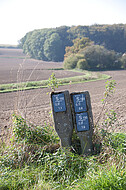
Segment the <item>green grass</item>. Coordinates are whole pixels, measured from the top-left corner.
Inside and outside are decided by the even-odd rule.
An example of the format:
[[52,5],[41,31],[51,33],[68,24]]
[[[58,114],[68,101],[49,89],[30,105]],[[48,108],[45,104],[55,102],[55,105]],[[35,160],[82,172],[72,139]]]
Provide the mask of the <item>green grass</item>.
[[109,166],[109,168],[104,167],[106,168],[100,167],[96,170],[98,171],[89,171],[89,173],[87,173],[86,177],[81,180],[75,187],[71,189],[81,190],[89,190],[87,189],[94,190],[125,190],[126,186],[126,180],[125,171],[121,170],[118,170],[115,165],[113,166]]
[[[13,114],[13,135],[11,140],[11,144],[7,147],[5,144],[1,143],[0,154],[0,190],[19,190],[23,189],[24,190],[28,189],[33,190],[33,189],[42,190],[40,189],[50,190],[54,189],[61,190],[67,189],[88,190],[125,190],[126,184],[126,169],[125,165],[126,145],[126,134],[120,133],[109,133],[109,138],[106,138],[98,154],[94,153],[92,156],[85,157],[69,150],[65,149],[59,148],[59,139],[53,127],[45,125],[41,126],[33,126],[33,124],[28,123],[20,116]],[[99,129],[99,134],[102,134],[100,130]]]
[[[0,85],[0,93],[12,92],[20,90],[27,90],[31,89],[44,88],[48,87],[48,80],[43,80],[41,81],[32,81],[19,83],[3,84]],[[110,76],[96,72],[92,72],[84,71],[84,75],[72,77],[59,79],[57,81],[59,82],[59,86],[61,85],[65,85],[79,83],[94,81],[100,80],[104,80],[110,78]],[[73,70],[75,71],[73,72],[81,72],[79,71]]]

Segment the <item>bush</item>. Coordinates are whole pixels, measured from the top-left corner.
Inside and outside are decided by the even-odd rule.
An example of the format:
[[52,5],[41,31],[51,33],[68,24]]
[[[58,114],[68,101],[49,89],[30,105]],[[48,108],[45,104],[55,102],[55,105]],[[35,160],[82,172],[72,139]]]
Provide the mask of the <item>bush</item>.
[[78,69],[87,70],[89,67],[87,61],[84,59],[80,59],[77,63],[77,67]]
[[13,130],[15,137],[15,138],[17,142],[22,141],[24,141],[29,144],[35,144],[43,146],[49,144],[57,142],[57,139],[58,137],[53,127],[45,124],[44,126],[35,126],[32,124],[26,122],[25,119],[18,115],[14,114],[13,115],[13,121],[14,127],[13,125]]
[[[67,69],[73,69],[77,67],[77,68],[85,70],[89,69],[92,70],[107,70],[120,69],[123,62],[123,67],[125,67],[125,56],[120,62],[120,54],[116,54],[114,51],[110,51],[105,48],[103,47],[105,46],[95,45],[91,45],[86,47],[80,52],[76,54],[72,54],[69,56],[65,58],[64,64],[64,68]],[[121,62],[122,60],[122,64]]]
[[114,51],[110,51],[103,47],[104,46],[97,45],[93,45],[88,47],[87,47],[83,50],[82,54],[83,53],[88,64],[90,69],[93,70],[100,70],[113,69],[117,69],[121,68],[121,65],[115,52]]
[[80,53],[79,53],[75,55],[77,56],[76,57],[79,59],[85,59],[84,55]]
[[123,69],[126,69],[126,53],[124,54],[123,54],[120,60],[121,60],[122,65]]
[[64,60],[64,69],[74,69],[76,67],[78,60],[78,58],[74,55],[72,55],[70,56]]

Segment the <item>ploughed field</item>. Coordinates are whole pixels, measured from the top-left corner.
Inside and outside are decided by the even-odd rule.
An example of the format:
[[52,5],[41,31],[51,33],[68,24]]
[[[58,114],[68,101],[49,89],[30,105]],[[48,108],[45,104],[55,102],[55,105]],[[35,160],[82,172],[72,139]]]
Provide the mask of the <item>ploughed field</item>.
[[[10,132],[8,131],[11,126],[11,120],[12,114],[16,109],[22,115],[29,121],[37,125],[44,125],[44,123],[51,124],[52,126],[52,118],[50,114],[51,109],[50,100],[50,95],[46,93],[50,90],[44,87],[43,89],[38,89],[23,91],[7,93],[0,93],[0,134],[3,139],[6,135]],[[31,81],[36,81],[48,79],[54,71],[56,78],[62,78],[82,75],[82,73],[75,72],[62,70],[57,70],[63,67],[63,63],[45,62],[38,60],[31,59],[27,56],[24,55],[21,49],[4,49],[0,48],[0,84],[14,83],[18,82]],[[122,70],[120,71],[109,71],[101,72],[111,76],[113,80],[116,80],[116,89],[113,97],[109,99],[106,106],[104,111],[107,112],[111,109],[115,110],[119,122],[119,126],[116,122],[115,131],[126,131],[126,70]],[[68,90],[71,92],[75,92],[84,91],[88,90],[90,94],[91,98],[92,108],[93,113],[94,123],[96,123],[103,106],[101,101],[104,97],[105,85],[105,80],[100,81],[90,82],[75,84],[71,84],[59,87],[57,91]],[[103,122],[105,114],[102,114],[99,122]]]

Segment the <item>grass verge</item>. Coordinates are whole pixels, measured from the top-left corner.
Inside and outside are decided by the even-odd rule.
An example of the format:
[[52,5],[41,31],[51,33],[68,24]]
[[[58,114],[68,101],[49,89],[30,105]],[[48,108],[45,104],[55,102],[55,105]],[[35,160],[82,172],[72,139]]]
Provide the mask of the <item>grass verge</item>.
[[[97,138],[101,137],[102,141],[99,141],[102,145],[99,153],[95,153],[93,155],[86,157],[78,154],[69,150],[59,148],[59,138],[55,132],[53,127],[45,125],[43,126],[33,126],[32,124],[28,123],[21,117],[17,115],[13,115],[13,135],[11,141],[10,146],[6,146],[1,144],[0,153],[0,190],[22,190],[31,189],[44,190],[51,190],[55,189],[60,190],[69,189],[86,190],[90,189],[91,190],[124,190],[126,186],[126,173],[125,162],[126,148],[125,150],[126,142],[126,135],[122,133],[109,133],[109,136],[102,136],[101,130],[98,130],[100,137],[97,133]],[[95,142],[93,142],[95,147]]]
[[[49,86],[47,86],[48,84],[48,80],[44,80],[40,81],[31,81],[19,83],[3,84],[0,85],[0,93],[15,92],[13,91],[23,90],[27,90],[41,88],[45,88]],[[67,78],[57,79],[58,83],[59,81],[59,86],[61,85],[65,85],[79,83],[94,81],[100,80],[104,80],[110,78],[110,76],[96,72],[83,71],[84,75],[72,77]],[[71,70],[75,72],[81,72],[76,70],[75,70]]]

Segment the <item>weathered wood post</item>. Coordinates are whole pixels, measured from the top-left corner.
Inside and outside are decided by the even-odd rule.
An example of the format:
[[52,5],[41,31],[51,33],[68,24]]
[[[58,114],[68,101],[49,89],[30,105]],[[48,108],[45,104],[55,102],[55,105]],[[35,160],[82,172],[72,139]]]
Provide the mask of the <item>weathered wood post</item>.
[[73,129],[72,116],[70,102],[70,98],[69,91],[64,91],[60,92],[52,92],[51,95],[51,100],[53,116],[55,125],[55,129],[61,141],[61,146],[64,147],[70,147],[71,145],[71,141]]
[[88,91],[84,91],[86,92],[74,92],[70,94],[71,98],[72,106],[73,120],[76,132],[80,139],[81,144],[81,148],[82,154],[91,154],[93,149],[92,137],[93,133],[93,127],[94,129],[93,121],[92,110],[91,105],[90,96]]

